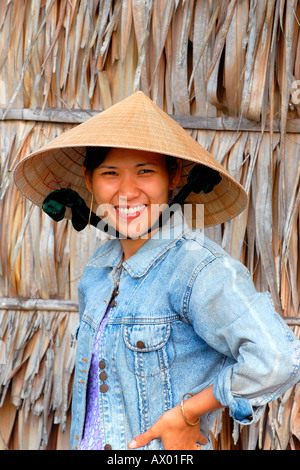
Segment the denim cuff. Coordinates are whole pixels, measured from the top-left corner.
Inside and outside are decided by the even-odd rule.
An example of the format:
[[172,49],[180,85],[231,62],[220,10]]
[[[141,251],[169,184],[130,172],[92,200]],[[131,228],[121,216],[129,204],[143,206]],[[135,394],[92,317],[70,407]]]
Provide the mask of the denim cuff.
[[241,424],[250,424],[254,422],[255,420],[255,414],[253,408],[248,400],[244,398],[238,397],[234,397],[229,405],[229,412],[233,419]]
[[215,397],[223,406],[228,407],[230,416],[236,421],[241,424],[246,425],[256,423],[259,419],[261,414],[262,406],[253,407],[248,399],[242,397],[234,396],[231,391],[225,388],[222,389],[219,385],[217,379],[213,384],[213,392]]

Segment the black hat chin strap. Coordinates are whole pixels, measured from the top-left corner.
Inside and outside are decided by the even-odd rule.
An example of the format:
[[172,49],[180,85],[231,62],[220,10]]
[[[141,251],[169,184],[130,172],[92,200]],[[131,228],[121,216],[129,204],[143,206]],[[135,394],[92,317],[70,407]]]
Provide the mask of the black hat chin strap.
[[72,214],[72,223],[75,230],[80,231],[84,229],[89,223],[104,232],[117,238],[140,238],[149,233],[163,226],[168,220],[184,202],[191,192],[198,194],[202,191],[206,194],[212,191],[215,185],[217,185],[222,179],[218,172],[198,163],[191,170],[188,176],[186,185],[181,189],[168,206],[160,215],[157,221],[143,234],[136,237],[129,237],[120,233],[113,227],[106,223],[104,219],[98,216],[88,208],[85,202],[77,192],[68,188],[64,188],[51,192],[44,200],[42,206],[43,211],[49,215],[55,221],[59,221],[63,219],[65,215],[66,207],[71,208]]

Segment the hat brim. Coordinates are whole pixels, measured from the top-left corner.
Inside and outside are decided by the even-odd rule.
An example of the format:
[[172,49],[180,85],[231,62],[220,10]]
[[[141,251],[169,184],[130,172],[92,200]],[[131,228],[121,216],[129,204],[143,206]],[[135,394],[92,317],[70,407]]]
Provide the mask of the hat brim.
[[44,200],[51,191],[63,188],[70,188],[78,192],[89,207],[91,200],[91,196],[85,185],[82,169],[87,146],[101,147],[128,148],[158,153],[182,159],[183,167],[179,188],[185,184],[188,173],[194,164],[200,163],[209,167],[218,172],[222,179],[209,194],[192,194],[186,199],[186,204],[204,204],[204,225],[209,226],[222,223],[235,217],[245,209],[247,202],[247,195],[244,189],[215,158],[189,135],[185,130],[141,92],[138,92],[59,136],[19,162],[14,171],[14,181],[21,193],[35,204],[41,207]]

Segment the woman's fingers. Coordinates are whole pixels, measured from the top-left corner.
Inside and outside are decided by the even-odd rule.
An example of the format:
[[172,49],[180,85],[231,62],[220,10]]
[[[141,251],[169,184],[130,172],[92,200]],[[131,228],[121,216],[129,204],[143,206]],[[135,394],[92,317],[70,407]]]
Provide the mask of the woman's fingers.
[[128,449],[133,449],[140,448],[145,446],[154,439],[161,439],[164,450],[196,450],[201,448],[199,446],[207,444],[208,442],[207,438],[202,434],[198,426],[188,426],[183,419],[179,408],[176,407],[164,413],[146,432],[145,432],[135,437],[128,445]]
[[147,431],[141,434],[136,437],[128,444],[128,448],[133,449],[143,447],[156,437],[153,434],[152,428],[149,428]]
[[[149,428],[145,433],[141,434],[136,437],[128,444],[128,448],[130,449],[134,449],[146,446],[149,442],[158,437],[154,435],[152,428]],[[190,442],[189,447],[188,445],[187,449],[201,450],[203,445],[207,444],[208,442],[207,438],[204,435],[200,434],[192,447],[191,446],[193,443]],[[183,450],[181,446],[177,447],[178,446],[174,447],[172,447],[173,451],[176,447],[179,450]],[[165,448],[168,449],[168,447]],[[183,448],[186,449],[186,447]]]
[[201,445],[206,445],[208,443],[208,439],[202,434],[199,434],[198,438],[196,442]]
[[197,441],[195,442],[196,448],[195,446],[195,450],[202,450],[202,446],[207,444],[208,442],[207,438],[202,434],[201,433],[198,437]]

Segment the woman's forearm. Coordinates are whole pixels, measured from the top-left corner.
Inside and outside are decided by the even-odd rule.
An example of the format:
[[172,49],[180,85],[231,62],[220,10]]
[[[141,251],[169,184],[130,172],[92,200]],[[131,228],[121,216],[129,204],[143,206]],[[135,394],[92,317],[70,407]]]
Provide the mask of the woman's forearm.
[[185,417],[190,421],[193,422],[195,421],[206,413],[223,407],[219,401],[215,397],[213,393],[213,387],[212,385],[195,395],[191,397],[184,400],[183,404]]

